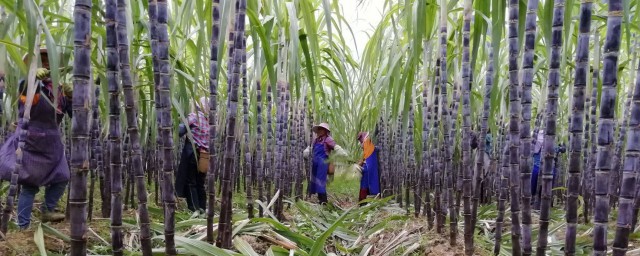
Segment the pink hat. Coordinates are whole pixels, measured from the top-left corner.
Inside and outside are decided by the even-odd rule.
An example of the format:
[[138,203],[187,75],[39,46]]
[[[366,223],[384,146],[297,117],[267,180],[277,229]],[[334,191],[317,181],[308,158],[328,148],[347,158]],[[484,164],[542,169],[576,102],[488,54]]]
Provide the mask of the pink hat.
[[359,133],[358,134],[357,140],[359,141],[362,141],[368,136],[368,132],[361,132]]
[[318,125],[317,125],[312,128],[312,131],[316,132],[317,130],[317,129],[321,128],[327,130],[329,132],[331,132],[329,126],[330,125],[326,123],[322,123]]

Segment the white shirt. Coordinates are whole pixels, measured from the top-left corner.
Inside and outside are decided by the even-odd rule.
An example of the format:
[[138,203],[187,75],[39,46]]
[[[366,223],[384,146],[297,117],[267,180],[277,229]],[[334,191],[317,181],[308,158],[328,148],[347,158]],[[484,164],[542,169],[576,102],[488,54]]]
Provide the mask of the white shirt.
[[539,130],[539,131],[536,138],[535,142],[534,149],[533,153],[537,153],[541,152],[542,146],[543,148],[544,138],[544,130]]

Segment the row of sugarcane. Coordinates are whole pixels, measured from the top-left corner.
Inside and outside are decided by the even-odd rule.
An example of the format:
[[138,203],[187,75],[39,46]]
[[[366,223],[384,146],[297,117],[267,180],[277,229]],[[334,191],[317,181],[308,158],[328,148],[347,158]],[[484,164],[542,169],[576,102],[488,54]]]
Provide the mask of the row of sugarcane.
[[[640,72],[636,76],[635,85],[629,93],[619,122],[615,121],[618,69],[618,56],[620,52],[622,18],[624,14],[623,1],[608,0],[607,31],[601,55],[598,33],[592,34],[592,1],[580,2],[578,46],[576,50],[570,118],[569,123],[568,160],[564,162],[556,153],[558,127],[560,72],[565,16],[565,0],[553,0],[552,32],[545,104],[541,106],[532,131],[532,89],[535,67],[534,51],[536,39],[538,0],[528,0],[526,12],[519,11],[519,1],[508,0],[508,95],[508,114],[506,127],[501,116],[499,122],[498,140],[491,151],[489,169],[483,171],[486,159],[471,149],[473,137],[478,141],[477,152],[485,152],[484,140],[488,133],[492,93],[496,69],[491,44],[487,43],[488,60],[479,125],[472,131],[470,101],[471,87],[474,83],[470,63],[470,31],[472,21],[480,16],[472,14],[472,0],[464,2],[461,53],[452,59],[461,58],[461,79],[447,82],[452,57],[448,56],[447,8],[446,1],[441,1],[440,45],[431,45],[425,40],[423,49],[425,70],[436,70],[433,74],[424,74],[422,84],[422,133],[422,152],[413,152],[414,111],[416,107],[415,92],[410,92],[405,100],[409,108],[396,119],[389,112],[378,125],[382,127],[377,140],[383,152],[381,180],[384,196],[395,195],[400,206],[410,208],[410,190],[412,190],[415,216],[426,215],[430,229],[434,226],[438,233],[444,233],[448,214],[450,243],[455,245],[458,236],[457,219],[462,213],[464,225],[464,246],[466,255],[473,255],[479,204],[497,199],[498,216],[496,220],[494,254],[500,254],[506,208],[510,209],[511,254],[516,255],[544,255],[549,249],[548,239],[551,209],[554,202],[564,204],[566,211],[566,230],[564,251],[565,255],[575,255],[578,217],[582,213],[585,223],[593,222],[593,250],[595,255],[607,255],[607,231],[612,209],[617,209],[618,215],[612,249],[614,255],[624,255],[627,251],[630,235],[637,223],[640,206],[640,185],[635,180],[640,171],[637,166],[640,113]],[[537,137],[540,130],[545,131],[536,199],[531,190],[533,135]],[[532,240],[533,218],[532,207],[540,210],[538,242]],[[524,18],[524,52],[520,54],[518,26],[520,18]],[[432,69],[432,49],[439,47],[440,53]],[[590,40],[594,40],[596,55],[590,62]],[[408,158],[394,157],[393,152],[408,152]],[[592,87],[588,92],[588,74],[592,73]],[[401,120],[401,115],[408,115],[408,124]],[[579,201],[583,201],[583,212],[579,213]],[[453,102],[449,102],[448,92],[453,92]],[[598,94],[598,81],[602,81],[602,89]],[[565,187],[565,192],[553,190],[557,187]],[[559,173],[554,178],[554,168]],[[420,159],[416,167],[414,159]]]
[[[175,222],[176,200],[173,183],[177,152],[173,137],[170,90],[171,76],[168,48],[168,12],[166,0],[149,0],[148,5],[150,43],[153,57],[155,117],[157,122],[157,141],[142,142],[138,124],[140,118],[131,73],[127,32],[126,0],[106,0],[104,19],[106,28],[106,82],[108,90],[108,134],[103,134],[98,104],[100,91],[92,79],[90,60],[92,17],[92,1],[77,0],[74,9],[75,30],[74,84],[74,121],[66,133],[69,159],[72,175],[67,207],[71,226],[71,255],[87,255],[86,221],[93,216],[94,193],[97,189],[102,199],[101,215],[111,219],[112,254],[124,255],[123,232],[123,207],[137,208],[142,255],[151,255],[152,241],[151,221],[147,207],[150,187],[154,185],[155,202],[164,208],[164,244],[167,255],[176,255]],[[299,152],[307,146],[310,131],[304,128],[310,121],[303,107],[306,103],[300,95],[292,95],[289,89],[287,68],[281,66],[287,62],[287,45],[283,42],[279,48],[279,69],[278,84],[271,86],[255,82],[257,109],[251,112],[248,101],[249,80],[247,76],[247,56],[245,28],[246,0],[236,0],[233,27],[229,34],[229,52],[227,98],[226,104],[219,103],[219,86],[218,39],[220,35],[220,1],[213,1],[213,30],[211,44],[210,105],[209,111],[211,160],[207,178],[207,241],[214,243],[214,215],[219,212],[216,245],[225,248],[231,248],[232,191],[246,190],[248,217],[254,217],[254,200],[268,202],[272,196],[279,195],[273,209],[258,207],[258,215],[275,215],[282,220],[285,205],[283,198],[293,197],[298,199],[303,197],[303,183],[308,175],[303,168],[306,164]],[[17,179],[12,179],[3,221],[3,233],[7,232],[7,226],[17,191]],[[248,119],[252,112],[257,116],[255,127],[257,134],[253,135]],[[220,196],[220,205],[216,205],[216,195]],[[238,108],[240,95],[242,99],[242,109]],[[121,117],[125,117],[126,124],[122,124]],[[122,132],[121,127],[126,127],[126,133]]]

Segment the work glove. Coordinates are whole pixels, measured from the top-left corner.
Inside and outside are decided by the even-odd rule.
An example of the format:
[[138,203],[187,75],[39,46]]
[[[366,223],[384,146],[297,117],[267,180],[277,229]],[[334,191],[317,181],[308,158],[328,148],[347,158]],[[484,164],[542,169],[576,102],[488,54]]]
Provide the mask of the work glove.
[[49,77],[50,73],[48,69],[44,68],[38,68],[36,71],[36,78],[39,80],[43,80]]
[[310,147],[307,147],[303,152],[303,157],[306,159],[308,159],[310,154]]
[[73,85],[68,84],[64,84],[62,85],[63,89],[63,92],[66,97],[70,99],[74,98],[73,97]]

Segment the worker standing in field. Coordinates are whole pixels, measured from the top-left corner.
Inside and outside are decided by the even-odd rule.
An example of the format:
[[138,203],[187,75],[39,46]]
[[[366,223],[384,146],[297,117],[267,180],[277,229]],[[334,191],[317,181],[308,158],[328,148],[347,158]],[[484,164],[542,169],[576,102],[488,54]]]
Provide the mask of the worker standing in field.
[[363,158],[360,162],[360,166],[362,167],[362,175],[360,185],[359,201],[365,200],[369,195],[378,195],[380,192],[379,169],[378,150],[372,142],[368,132],[360,132],[357,138],[361,145],[363,149]]
[[[485,137],[485,141],[484,152],[478,152],[478,157],[482,156],[483,158],[484,156],[484,162],[483,160],[484,165],[483,167],[485,171],[488,170],[490,162],[490,156],[492,149],[492,136],[489,128]],[[479,143],[478,133],[471,133],[471,137],[472,137],[470,146],[472,150],[478,149]]]
[[[474,180],[481,179],[481,184],[473,183],[474,191],[478,190],[477,189],[477,185],[481,186],[480,192],[482,196],[485,192],[483,188],[485,184],[484,178],[487,176],[491,162],[490,156],[492,148],[492,138],[490,129],[488,129],[485,138],[484,152],[476,152],[476,157],[483,157],[483,165],[479,170],[476,166],[474,169]],[[479,146],[479,139],[477,133],[472,133],[471,149],[476,150]]]
[[180,138],[190,131],[190,133],[185,141],[176,175],[176,193],[178,197],[185,198],[189,209],[193,212],[199,212],[204,213],[206,208],[206,196],[204,186],[206,178],[206,173],[208,169],[209,129],[209,123],[206,111],[209,107],[206,98],[202,97],[199,101],[199,106],[196,106],[194,111],[187,116],[188,127],[184,124],[180,124],[179,129]]
[[[18,225],[21,230],[29,227],[35,195],[39,192],[40,187],[45,186],[44,202],[41,208],[41,221],[61,221],[65,218],[64,214],[55,212],[57,204],[64,193],[70,177],[70,172],[66,157],[59,127],[65,113],[70,117],[72,116],[71,102],[72,98],[72,85],[64,85],[59,87],[58,95],[54,99],[54,92],[53,83],[49,75],[48,55],[46,49],[40,49],[40,56],[42,67],[37,69],[36,91],[32,103],[25,141],[22,153],[22,168],[19,174],[18,182],[22,187],[18,200],[17,210],[18,214]],[[18,147],[20,131],[25,129],[23,118],[27,96],[27,85],[25,80],[21,80],[19,86],[20,95],[19,100],[19,118],[17,130],[11,135],[0,149],[0,175],[3,180],[11,180],[11,175],[16,165],[16,151]],[[25,56],[25,63],[29,62]]]
[[312,151],[313,154],[311,175],[308,189],[310,194],[317,194],[319,202],[324,205],[328,202],[326,188],[327,180],[327,176],[330,171],[329,168],[328,158],[330,153],[335,149],[336,143],[330,135],[330,129],[328,123],[322,123],[313,127],[312,130],[316,135],[316,139],[314,141]]
[[531,180],[531,195],[535,197],[538,187],[538,177],[540,169],[541,163],[541,153],[544,141],[544,130],[541,129],[536,136],[536,138],[534,141],[533,160],[533,164]]
[[[539,207],[539,202],[540,196],[541,184],[538,184],[539,177],[542,160],[542,151],[544,140],[544,130],[540,129],[538,133],[535,141],[534,139],[533,164],[531,179],[531,195],[536,200],[532,200],[532,204],[534,204],[536,209],[540,208]],[[554,154],[552,174],[553,178],[553,183],[555,186],[555,182],[557,174],[557,163],[558,155],[566,152],[566,146],[562,144],[554,147]]]

